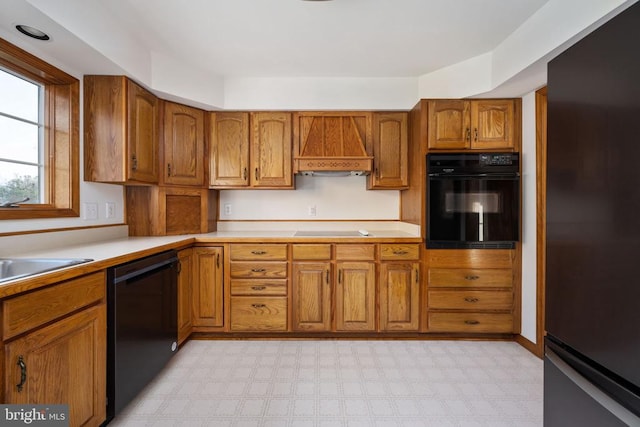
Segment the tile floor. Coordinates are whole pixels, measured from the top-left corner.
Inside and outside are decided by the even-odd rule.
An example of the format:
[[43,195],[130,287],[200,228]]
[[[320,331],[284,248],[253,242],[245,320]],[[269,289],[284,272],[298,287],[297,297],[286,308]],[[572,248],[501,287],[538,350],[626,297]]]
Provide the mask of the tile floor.
[[346,341],[320,340],[284,341],[209,341],[191,340],[184,346],[152,383],[111,423],[109,427],[178,425],[183,426],[349,426],[542,426],[543,392],[542,361],[514,342],[447,341]]

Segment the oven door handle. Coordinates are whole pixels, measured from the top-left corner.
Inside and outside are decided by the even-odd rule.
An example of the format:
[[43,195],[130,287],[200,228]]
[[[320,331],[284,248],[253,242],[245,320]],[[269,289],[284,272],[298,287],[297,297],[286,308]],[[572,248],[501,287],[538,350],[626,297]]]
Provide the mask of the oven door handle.
[[521,177],[519,173],[501,174],[489,174],[485,173],[479,174],[447,174],[433,173],[428,175],[429,179],[437,180],[454,179],[492,179],[513,180],[517,180]]

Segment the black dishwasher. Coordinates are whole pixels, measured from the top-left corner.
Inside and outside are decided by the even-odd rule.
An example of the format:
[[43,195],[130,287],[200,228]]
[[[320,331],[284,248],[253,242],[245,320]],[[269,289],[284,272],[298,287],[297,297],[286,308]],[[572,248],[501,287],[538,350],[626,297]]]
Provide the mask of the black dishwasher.
[[163,368],[177,349],[177,276],[179,269],[179,263],[176,252],[172,250],[164,252],[110,268],[107,273],[107,422],[117,415]]

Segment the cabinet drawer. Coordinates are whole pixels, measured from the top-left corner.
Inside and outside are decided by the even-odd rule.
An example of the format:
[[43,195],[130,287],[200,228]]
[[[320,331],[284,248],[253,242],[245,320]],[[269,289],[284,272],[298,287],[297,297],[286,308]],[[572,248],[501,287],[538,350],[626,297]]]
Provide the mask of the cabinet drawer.
[[292,244],[292,258],[295,260],[329,260],[331,257],[331,244]]
[[511,310],[513,298],[511,291],[454,291],[438,290],[438,291],[428,291],[428,306],[432,309],[455,309],[478,310]]
[[286,331],[287,327],[287,297],[231,297],[231,331]]
[[287,262],[230,262],[230,271],[231,277],[238,278],[287,278]]
[[465,332],[488,333],[511,333],[513,330],[513,317],[511,314],[491,313],[437,313],[431,312],[428,316],[428,328],[429,332]]
[[5,340],[54,320],[105,298],[106,284],[105,271],[96,273],[63,282],[47,288],[8,299],[2,302],[3,336]]
[[445,249],[441,250],[427,250],[427,263],[430,268],[464,268],[477,269],[481,268],[494,269],[511,269],[513,266],[513,258],[515,254],[515,250],[503,249],[494,249],[490,250],[482,249]]
[[438,287],[458,287],[465,288],[474,287],[511,288],[513,280],[513,273],[511,269],[459,269],[437,268],[430,268],[428,272],[428,284],[429,288]]
[[336,254],[335,256],[336,260],[375,260],[375,245],[371,244],[367,245],[351,245],[345,244],[343,245],[336,245],[335,248]]
[[249,279],[247,280],[231,280],[231,295],[235,296],[240,295],[258,295],[281,296],[287,296],[287,280],[265,280]]
[[406,245],[386,244],[380,244],[380,260],[414,260],[419,259],[419,245],[415,244]]
[[230,260],[287,260],[287,244],[234,244],[230,246]]

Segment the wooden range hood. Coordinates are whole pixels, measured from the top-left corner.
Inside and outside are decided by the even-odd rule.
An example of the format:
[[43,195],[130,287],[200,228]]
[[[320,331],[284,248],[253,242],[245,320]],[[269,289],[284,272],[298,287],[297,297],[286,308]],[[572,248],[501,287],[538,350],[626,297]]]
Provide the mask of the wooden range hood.
[[324,173],[336,173],[343,172],[359,175],[366,175],[372,171],[373,163],[373,158],[367,150],[372,138],[372,115],[368,112],[299,112],[294,114],[294,173],[311,174],[315,172]]

